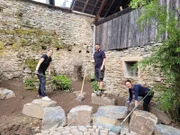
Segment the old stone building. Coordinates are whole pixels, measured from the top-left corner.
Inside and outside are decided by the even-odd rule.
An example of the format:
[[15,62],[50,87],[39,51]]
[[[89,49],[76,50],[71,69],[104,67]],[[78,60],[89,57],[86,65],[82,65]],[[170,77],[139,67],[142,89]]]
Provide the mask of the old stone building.
[[[3,79],[11,79],[19,77],[27,77],[33,73],[28,65],[27,60],[32,60],[37,61],[40,57],[41,54],[46,52],[46,48],[52,47],[54,51],[53,60],[53,72],[56,74],[65,74],[73,76],[73,73],[77,67],[82,67],[82,72],[84,71],[84,67],[88,66],[88,77],[93,73],[93,64],[89,62],[93,54],[93,44],[96,42],[100,42],[107,55],[105,79],[105,88],[108,93],[120,94],[123,98],[127,93],[126,88],[124,88],[123,81],[127,79],[131,79],[138,83],[148,86],[155,82],[161,82],[161,74],[157,72],[151,71],[151,68],[145,71],[138,69],[137,73],[132,70],[133,65],[145,58],[151,56],[151,48],[158,45],[158,44],[151,40],[146,41],[143,37],[146,33],[141,34],[138,39],[144,42],[142,43],[135,43],[132,39],[138,30],[137,23],[136,26],[136,31],[126,31],[126,29],[131,26],[135,21],[134,11],[126,14],[126,11],[124,11],[114,18],[103,22],[103,23],[96,24],[96,32],[94,32],[93,22],[95,18],[91,15],[89,16],[72,12],[69,10],[29,1],[21,0],[1,0],[0,7],[0,19],[1,17],[0,26],[0,56],[1,54],[0,61],[1,69],[3,73]],[[125,18],[129,18],[134,18],[126,21],[128,22],[127,28],[123,25],[122,29],[116,29],[115,26],[119,26]],[[116,39],[121,38],[121,42],[114,42],[112,34],[117,35]],[[114,24],[113,31],[107,31],[107,29]],[[155,33],[151,33],[149,38],[155,39]],[[123,47],[117,47],[113,48],[113,45],[118,45]],[[128,32],[129,36],[122,35]],[[96,37],[94,42],[92,37]],[[101,32],[99,28],[103,29]],[[33,66],[33,63],[29,64]]]

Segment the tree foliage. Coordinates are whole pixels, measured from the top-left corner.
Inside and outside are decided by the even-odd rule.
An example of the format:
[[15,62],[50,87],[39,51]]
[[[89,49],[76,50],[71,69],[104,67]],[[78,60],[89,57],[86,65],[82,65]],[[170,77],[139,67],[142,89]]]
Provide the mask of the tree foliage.
[[[137,21],[142,29],[143,28],[145,27],[149,24],[153,24],[157,29],[157,40],[161,38],[162,34],[166,34],[167,37],[165,41],[163,41],[161,45],[155,50],[153,55],[150,57],[144,60],[140,63],[140,67],[144,67],[151,66],[155,68],[158,67],[160,68],[160,72],[162,72],[165,78],[164,82],[160,84],[156,85],[154,85],[154,89],[158,91],[160,93],[159,96],[159,102],[160,108],[170,113],[173,119],[180,122],[180,29],[178,20],[175,14],[176,12],[169,9],[167,11],[167,9],[166,5],[160,5],[160,1],[158,0],[151,0],[151,1],[144,4],[145,5],[142,9],[142,15],[138,19]],[[131,5],[135,5],[135,0],[131,1]]]

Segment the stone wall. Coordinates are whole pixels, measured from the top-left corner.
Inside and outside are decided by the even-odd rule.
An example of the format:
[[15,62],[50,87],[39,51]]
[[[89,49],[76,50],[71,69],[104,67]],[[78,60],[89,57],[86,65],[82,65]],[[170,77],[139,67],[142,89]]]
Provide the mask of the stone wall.
[[126,62],[135,62],[140,61],[146,58],[146,57],[150,57],[152,54],[152,48],[153,48],[159,45],[160,44],[156,44],[152,45],[148,45],[140,47],[131,48],[118,51],[106,51],[107,58],[106,62],[106,66],[105,81],[105,87],[108,93],[113,93],[122,97],[127,97],[128,92],[126,87],[124,85],[124,81],[128,79],[129,79],[134,83],[142,84],[143,86],[152,87],[152,83],[157,83],[162,81],[161,75],[160,73],[156,71],[156,72],[151,69],[151,67],[150,67],[147,69],[143,70],[138,68],[138,75],[136,76],[132,76],[127,74],[127,67]]
[[[93,28],[90,26],[94,18],[69,12],[67,12],[60,8],[50,8],[49,6],[28,1],[22,0],[1,0],[0,5],[0,42],[0,63],[2,66],[3,75],[3,79],[10,79],[18,77],[22,77],[24,74],[30,73],[25,64],[25,59],[30,58],[37,60],[40,58],[41,54],[46,53],[46,48],[50,47],[54,49],[53,64],[53,71],[59,74],[68,74],[72,75],[74,69],[74,65],[88,65],[84,63],[85,59],[90,59],[92,55],[93,33]],[[89,66],[88,68],[89,74],[92,70],[92,65],[88,64]]]
[[[82,73],[87,65],[88,73],[89,76],[93,71],[93,64],[88,61],[92,58],[93,30],[91,24],[94,18],[63,11],[59,8],[50,8],[45,5],[23,0],[1,0],[0,5],[0,63],[3,73],[3,79],[12,79],[18,77],[27,77],[32,74],[32,73],[25,63],[28,58],[33,59],[37,62],[41,55],[46,52],[45,48],[52,47],[54,50],[52,66],[54,74],[67,74],[72,76],[74,71],[74,66],[82,66]],[[139,61],[151,55],[151,48],[157,45],[147,45],[147,46],[131,48],[122,50],[106,51],[107,59],[106,66],[105,81],[105,88],[108,93],[121,94],[119,95],[123,97],[127,95],[127,90],[124,86],[122,82],[128,79],[132,79],[135,83],[139,83],[150,87],[152,83],[161,81],[160,73],[156,73],[149,68],[148,70],[144,71],[138,70],[138,76],[135,77],[129,76],[127,62]]]

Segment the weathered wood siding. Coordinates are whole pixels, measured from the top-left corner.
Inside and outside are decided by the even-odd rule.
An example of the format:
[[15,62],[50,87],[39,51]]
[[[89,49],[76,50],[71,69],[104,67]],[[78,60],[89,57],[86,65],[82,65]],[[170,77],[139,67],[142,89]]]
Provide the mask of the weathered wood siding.
[[[95,38],[96,43],[100,43],[101,44],[101,48],[105,50],[118,49],[122,49],[132,47],[141,46],[153,43],[155,43],[156,39],[157,29],[157,23],[154,21],[156,25],[152,25],[152,24],[146,26],[143,31],[140,32],[139,27],[139,26],[136,21],[140,16],[141,14],[141,9],[137,9],[125,14],[118,17],[113,18],[113,19],[102,23],[96,26],[96,40]],[[175,11],[180,5],[180,0],[161,0],[161,4],[163,5],[167,5],[167,9],[171,9]],[[163,34],[161,37],[160,42],[166,38],[166,34]],[[176,15],[176,16],[180,18],[180,17],[177,12]]]

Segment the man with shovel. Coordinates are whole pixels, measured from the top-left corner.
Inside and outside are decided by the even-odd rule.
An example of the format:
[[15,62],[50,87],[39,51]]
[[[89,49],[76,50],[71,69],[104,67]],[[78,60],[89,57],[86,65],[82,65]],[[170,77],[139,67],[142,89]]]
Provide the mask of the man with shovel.
[[45,86],[46,84],[45,71],[48,69],[49,76],[51,73],[50,68],[50,64],[52,60],[51,55],[52,57],[53,51],[52,49],[49,49],[47,53],[48,54],[43,54],[36,67],[35,73],[36,73],[39,79],[40,83],[38,92],[38,96],[42,96],[42,99],[45,100],[49,101],[52,100],[48,97],[47,96],[46,92],[46,88]]
[[129,105],[132,100],[133,98],[135,101],[135,107],[139,106],[138,105],[138,96],[142,96],[144,99],[143,108],[144,110],[149,112],[150,111],[149,108],[149,104],[152,98],[154,93],[149,90],[151,89],[142,86],[138,84],[132,84],[130,80],[126,80],[125,83],[126,86],[129,90],[129,98],[127,102],[127,105],[128,103]]
[[100,44],[98,43],[96,43],[95,48],[94,58],[93,62],[95,62],[95,79],[98,83],[98,86],[99,90],[95,93],[99,96],[101,96],[102,92],[103,84],[104,74],[105,70],[105,66],[106,56],[104,51],[100,49]]

